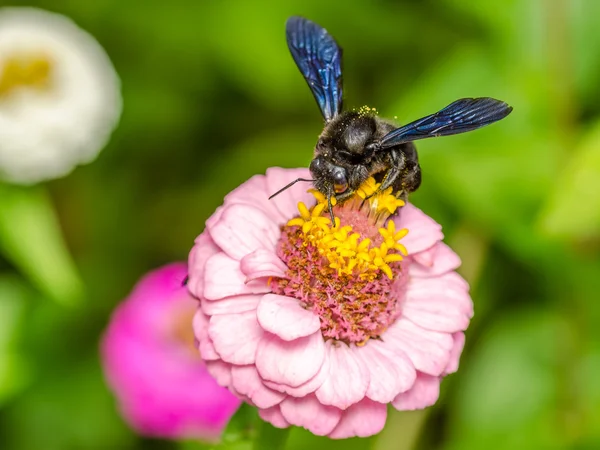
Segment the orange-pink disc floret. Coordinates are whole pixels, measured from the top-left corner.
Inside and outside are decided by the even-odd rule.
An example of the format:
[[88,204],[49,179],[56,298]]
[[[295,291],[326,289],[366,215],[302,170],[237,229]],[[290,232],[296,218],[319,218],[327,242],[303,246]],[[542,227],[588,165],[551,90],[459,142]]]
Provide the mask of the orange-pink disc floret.
[[[297,298],[305,308],[312,310],[320,317],[322,334],[327,339],[333,339],[360,345],[372,338],[377,338],[399,317],[401,309],[399,299],[403,298],[402,292],[406,283],[405,271],[401,269],[405,261],[393,261],[389,265],[394,275],[392,280],[381,271],[370,277],[361,277],[354,274],[341,273],[330,266],[329,261],[320,253],[318,248],[305,240],[299,226],[288,226],[282,228],[282,235],[277,248],[277,254],[287,265],[289,279],[273,279],[271,286],[274,293]],[[376,238],[378,229],[368,222],[368,218],[357,215],[352,221],[355,228]]]

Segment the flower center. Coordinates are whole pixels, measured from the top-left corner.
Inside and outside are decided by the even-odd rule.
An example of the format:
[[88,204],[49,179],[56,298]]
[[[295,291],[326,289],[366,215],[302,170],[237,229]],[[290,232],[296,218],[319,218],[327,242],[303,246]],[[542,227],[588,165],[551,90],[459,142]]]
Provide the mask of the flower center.
[[282,236],[278,244],[278,255],[288,266],[287,279],[273,279],[271,284],[274,293],[298,298],[305,307],[320,315],[322,333],[325,338],[363,345],[371,338],[378,338],[400,315],[400,300],[406,281],[403,258],[408,253],[399,240],[409,232],[405,229],[396,230],[394,221],[388,218],[405,203],[392,194],[392,188],[378,193],[379,184],[372,177],[363,184],[354,197],[335,209],[336,221],[333,227],[325,211],[327,200],[319,191],[311,190],[318,202],[311,210],[302,203],[298,205],[300,216],[292,219],[282,228]]
[[50,85],[53,62],[45,55],[37,53],[15,53],[7,57],[0,61],[0,98],[4,97],[20,88],[31,88],[39,90],[46,90]]

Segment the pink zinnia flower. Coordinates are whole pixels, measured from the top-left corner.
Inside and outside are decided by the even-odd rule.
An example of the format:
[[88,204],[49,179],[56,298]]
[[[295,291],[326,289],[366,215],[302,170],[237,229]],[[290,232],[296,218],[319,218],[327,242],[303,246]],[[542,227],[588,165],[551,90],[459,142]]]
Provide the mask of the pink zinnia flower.
[[122,413],[131,426],[142,434],[170,438],[193,438],[203,440],[216,440],[239,405],[240,401],[225,389],[219,386],[208,372],[196,349],[192,332],[192,317],[198,302],[191,297],[182,283],[187,273],[186,264],[176,262],[149,273],[137,285],[129,297],[117,308],[112,317],[102,343],[102,356],[105,374],[119,401]]
[[332,230],[323,195],[306,193],[298,184],[269,201],[268,196],[294,179],[309,176],[308,170],[271,168],[264,176],[255,176],[225,197],[224,203],[206,223],[206,230],[197,238],[189,258],[189,290],[201,303],[194,319],[194,331],[209,372],[236,395],[259,408],[260,417],[278,427],[301,426],[315,434],[338,438],[377,434],[385,424],[387,403],[399,410],[421,409],[436,403],[442,377],[457,370],[466,330],[473,312],[467,284],[454,270],[461,264],[456,254],[442,242],[441,226],[411,204],[406,205],[388,192],[370,196],[378,186],[371,178],[353,199],[334,208],[337,225]]

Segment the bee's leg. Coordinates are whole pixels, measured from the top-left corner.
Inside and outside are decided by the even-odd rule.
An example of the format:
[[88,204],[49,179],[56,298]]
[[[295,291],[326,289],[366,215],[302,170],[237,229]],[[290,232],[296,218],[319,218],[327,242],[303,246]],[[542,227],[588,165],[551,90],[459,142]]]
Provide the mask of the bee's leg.
[[407,194],[415,191],[420,186],[421,180],[421,171],[416,150],[412,143],[409,143],[400,149],[393,149],[388,154],[390,168],[384,177],[378,191],[380,192],[392,187],[395,195],[406,200]]
[[394,186],[394,194],[397,195],[402,192],[402,176],[406,163],[406,158],[403,152],[391,149],[386,156],[388,165],[389,167],[376,191],[366,198],[370,198],[387,189],[391,186]]
[[331,198],[335,196],[333,189],[330,185],[328,188],[327,199],[329,211],[331,222],[331,226],[334,227],[335,225],[335,218],[333,212],[333,207],[332,203]]
[[332,224],[335,225],[335,218],[333,212],[333,207],[331,199],[335,198],[337,204],[343,203],[346,200],[350,198],[355,194],[356,190],[352,189],[353,188],[348,187],[348,189],[342,193],[334,193],[333,189],[330,189],[327,197],[329,210]]
[[384,191],[390,187],[395,185],[399,178],[405,170],[407,161],[404,153],[398,151],[394,149],[394,150],[389,151],[388,155],[390,166],[388,170],[384,176],[380,185],[377,192],[381,192]]
[[417,162],[413,161],[409,161],[402,177],[402,185],[401,190],[407,193],[414,192],[420,186],[421,182],[421,170],[420,166]]

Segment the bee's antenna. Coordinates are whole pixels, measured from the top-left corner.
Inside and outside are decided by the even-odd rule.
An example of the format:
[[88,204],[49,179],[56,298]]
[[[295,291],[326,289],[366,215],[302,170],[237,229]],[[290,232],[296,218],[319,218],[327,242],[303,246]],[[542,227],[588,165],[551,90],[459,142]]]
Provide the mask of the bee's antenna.
[[298,182],[302,181],[303,182],[312,182],[316,180],[310,179],[298,178],[276,192],[269,197],[269,200],[273,198],[291,187]]

